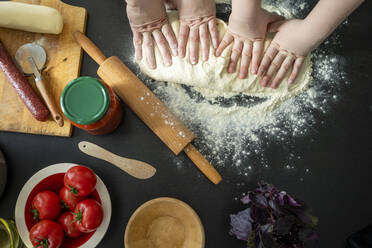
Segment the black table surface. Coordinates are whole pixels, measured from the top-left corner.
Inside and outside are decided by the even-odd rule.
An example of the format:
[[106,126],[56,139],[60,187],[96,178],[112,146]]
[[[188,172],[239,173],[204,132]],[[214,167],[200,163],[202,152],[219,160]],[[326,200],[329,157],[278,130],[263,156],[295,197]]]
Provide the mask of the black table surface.
[[[110,193],[112,202],[112,216],[109,230],[98,247],[123,247],[123,238],[126,225],[133,211],[143,203],[157,197],[166,196],[179,198],[192,206],[200,216],[205,228],[207,248],[216,247],[244,247],[244,243],[237,240],[229,235],[229,214],[243,209],[241,203],[233,199],[249,190],[253,189],[259,180],[267,181],[305,201],[312,208],[313,214],[320,219],[318,229],[321,247],[344,247],[346,238],[352,233],[372,223],[372,148],[371,144],[372,108],[372,22],[371,18],[372,0],[367,2],[350,16],[348,25],[343,28],[341,40],[342,48],[338,53],[347,59],[346,71],[351,84],[343,93],[342,98],[319,122],[314,128],[314,132],[294,140],[296,153],[301,156],[296,166],[311,169],[311,173],[302,182],[294,173],[284,173],[279,162],[286,156],[279,148],[268,159],[271,169],[255,173],[245,180],[245,188],[237,185],[237,175],[229,170],[228,165],[219,169],[225,180],[216,186],[205,179],[198,177],[199,173],[190,161],[185,158],[184,170],[177,170],[174,160],[175,155],[163,144],[131,110],[125,107],[125,116],[120,126],[114,133],[104,136],[94,136],[75,128],[71,138],[54,137],[14,133],[0,132],[0,146],[4,153],[9,167],[7,187],[3,196],[0,200],[0,217],[14,218],[14,209],[18,194],[25,182],[36,172],[46,166],[62,162],[70,162],[88,165],[103,179]],[[125,11],[125,0],[111,0],[107,1],[93,0],[66,0],[67,3],[85,7],[88,12],[87,34],[107,56],[116,55],[135,70],[130,62],[133,54],[130,31]],[[142,160],[154,165],[158,170],[156,176],[146,181],[137,180],[129,176],[110,164],[83,154],[77,148],[78,142],[84,140],[94,142],[122,156]],[[96,76],[97,65],[84,54],[81,75]],[[273,144],[272,150],[281,144]]]

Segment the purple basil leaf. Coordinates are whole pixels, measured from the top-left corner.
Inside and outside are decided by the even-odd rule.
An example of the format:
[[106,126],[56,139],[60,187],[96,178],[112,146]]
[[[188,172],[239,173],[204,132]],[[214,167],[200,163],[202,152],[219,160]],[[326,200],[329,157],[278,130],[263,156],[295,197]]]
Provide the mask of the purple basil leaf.
[[241,202],[244,204],[249,204],[250,202],[250,200],[249,195],[247,195],[245,196],[241,199]]
[[256,198],[256,194],[258,193],[253,192],[249,192],[247,196],[248,196],[250,203],[254,204]]
[[277,207],[274,201],[270,199],[268,202],[268,204],[273,210],[277,210]]
[[272,234],[268,233],[261,233],[261,242],[263,246],[261,247],[268,248],[273,248],[278,247],[278,245],[276,241],[275,240],[275,239]]
[[261,225],[265,225],[265,224],[269,223],[269,214],[266,209],[263,209],[254,205],[251,208],[251,216],[254,221],[255,222]]
[[289,195],[287,194],[284,198],[286,202],[288,202],[290,206],[295,207],[300,207],[301,205],[299,203],[298,204],[296,200]]
[[255,196],[255,200],[253,201],[253,205],[254,204],[261,207],[262,208],[267,208],[268,204],[266,199],[262,194],[258,194]]
[[248,248],[273,248],[277,247],[284,248],[308,248],[307,244],[313,242],[317,243],[318,237],[314,228],[317,225],[318,219],[310,214],[305,203],[291,196],[284,191],[279,191],[271,184],[260,182],[258,187],[254,191],[249,191],[247,195],[241,199],[243,204],[249,204],[250,208],[235,215],[231,215],[231,224],[232,228],[230,231],[231,234],[236,236],[240,239],[246,240]]
[[282,236],[287,235],[291,230],[294,224],[295,226],[296,222],[296,218],[293,216],[286,216],[276,220],[276,221],[274,224],[273,230],[277,235]]
[[264,248],[263,242],[261,241],[259,241],[259,243],[257,247],[258,248]]
[[252,231],[252,223],[253,221],[250,215],[250,210],[249,208],[245,210],[240,212],[239,211],[237,215],[230,215],[231,222],[230,223],[231,227],[230,234],[236,236],[238,239],[248,241],[250,235]]
[[284,191],[282,191],[278,193],[278,199],[281,206],[285,205],[284,204],[284,197],[286,194],[286,192]]
[[283,212],[281,207],[277,202],[277,201],[270,199],[268,202],[268,204],[272,210],[272,215],[274,215],[277,219]]
[[272,233],[273,231],[273,225],[274,224],[270,223],[265,225],[260,225],[259,227],[259,231],[261,231],[263,233]]

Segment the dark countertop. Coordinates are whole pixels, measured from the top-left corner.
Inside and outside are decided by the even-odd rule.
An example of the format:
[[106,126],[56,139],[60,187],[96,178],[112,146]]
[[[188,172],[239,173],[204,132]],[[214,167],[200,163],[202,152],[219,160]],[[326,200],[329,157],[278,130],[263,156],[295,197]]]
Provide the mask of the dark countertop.
[[[164,196],[176,197],[191,205],[200,216],[205,228],[207,248],[232,247],[244,247],[244,243],[236,240],[228,235],[229,225],[229,214],[242,209],[242,205],[234,198],[253,188],[259,180],[265,180],[303,200],[312,208],[314,215],[320,217],[319,230],[321,247],[344,247],[346,238],[352,233],[372,223],[372,163],[371,129],[372,125],[372,50],[371,46],[372,34],[372,24],[371,20],[372,2],[367,0],[350,18],[348,24],[343,29],[341,55],[345,57],[348,65],[346,69],[351,85],[342,92],[342,98],[325,116],[321,116],[312,133],[294,140],[296,152],[302,158],[297,162],[297,166],[311,168],[311,173],[302,182],[295,173],[283,173],[278,164],[285,156],[280,148],[280,144],[270,144],[270,151],[277,151],[268,156],[268,162],[271,166],[270,170],[260,171],[247,178],[245,187],[236,186],[237,175],[229,170],[228,166],[219,169],[225,180],[220,185],[215,186],[199,177],[199,173],[190,161],[185,158],[184,170],[177,170],[172,152],[126,107],[123,122],[115,132],[106,136],[93,136],[75,128],[72,138],[64,138],[0,132],[0,146],[5,155],[9,170],[7,187],[3,196],[0,200],[0,217],[13,218],[16,199],[23,185],[35,172],[48,165],[63,162],[71,162],[89,165],[104,181],[111,195],[113,211],[110,227],[99,247],[123,247],[123,237],[126,224],[133,211],[144,202],[157,197]],[[87,34],[107,56],[117,55],[126,63],[132,59],[128,56],[133,53],[130,31],[124,10],[125,1],[73,0],[66,0],[67,3],[85,7],[88,11]],[[94,142],[122,156],[143,160],[155,166],[158,170],[156,176],[147,181],[136,180],[107,163],[85,155],[78,150],[77,143],[83,140]],[[84,54],[81,75],[96,76],[97,65]]]

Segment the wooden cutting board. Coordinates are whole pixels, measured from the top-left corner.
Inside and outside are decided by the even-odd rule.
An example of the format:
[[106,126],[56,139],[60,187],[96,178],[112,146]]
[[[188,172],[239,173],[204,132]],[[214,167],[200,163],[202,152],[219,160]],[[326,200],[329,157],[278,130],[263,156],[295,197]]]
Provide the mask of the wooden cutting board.
[[[4,28],[0,28],[0,39],[13,57],[20,46],[27,43],[34,42],[44,47],[47,53],[47,62],[43,74],[49,83],[49,87],[53,93],[59,106],[59,99],[65,85],[73,79],[79,76],[82,56],[82,50],[79,45],[75,42],[72,35],[75,29],[85,33],[87,14],[86,9],[69,5],[57,0],[13,0],[16,2],[21,2],[47,6],[52,7],[60,11],[63,17],[64,25],[62,33],[58,35],[44,34],[40,34],[14,30]],[[72,127],[69,121],[64,117],[65,126],[59,127],[51,118],[46,122],[40,122],[35,120],[25,107],[15,91],[9,83],[2,72],[0,70],[0,131],[5,131],[60,136],[71,136]],[[33,78],[29,76],[29,81],[35,89]]]

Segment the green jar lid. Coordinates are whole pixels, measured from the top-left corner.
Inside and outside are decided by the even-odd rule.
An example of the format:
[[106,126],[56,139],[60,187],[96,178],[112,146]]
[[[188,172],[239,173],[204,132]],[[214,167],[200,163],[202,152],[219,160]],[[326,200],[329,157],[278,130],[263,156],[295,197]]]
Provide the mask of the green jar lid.
[[86,125],[95,123],[104,117],[110,105],[110,98],[109,93],[107,89],[98,79],[86,76],[77,78],[71,81],[64,89],[61,96],[61,104],[62,110],[66,116],[72,121],[78,124]]

